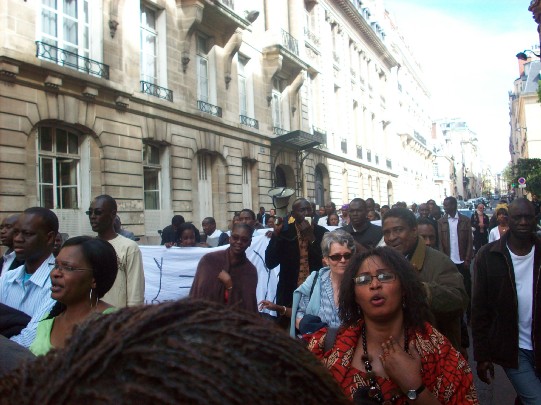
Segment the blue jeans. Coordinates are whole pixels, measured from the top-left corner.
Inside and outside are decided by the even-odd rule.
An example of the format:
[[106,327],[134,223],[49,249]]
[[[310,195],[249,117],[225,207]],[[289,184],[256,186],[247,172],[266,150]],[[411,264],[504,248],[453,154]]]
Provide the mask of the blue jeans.
[[504,368],[504,370],[520,398],[523,405],[537,405],[541,404],[541,377],[535,372],[533,351],[524,349],[519,349],[519,353],[518,360],[519,360],[518,369],[508,368]]

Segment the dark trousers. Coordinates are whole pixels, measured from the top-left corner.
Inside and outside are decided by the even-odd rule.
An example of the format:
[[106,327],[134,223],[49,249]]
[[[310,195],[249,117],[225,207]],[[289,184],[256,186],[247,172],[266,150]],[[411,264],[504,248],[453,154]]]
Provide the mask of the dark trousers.
[[469,322],[471,315],[471,303],[472,285],[472,281],[470,268],[469,266],[465,266],[464,263],[460,263],[462,264],[456,264],[456,266],[458,270],[463,277],[463,280],[466,292],[468,294],[469,300],[468,307],[466,313],[468,322]]

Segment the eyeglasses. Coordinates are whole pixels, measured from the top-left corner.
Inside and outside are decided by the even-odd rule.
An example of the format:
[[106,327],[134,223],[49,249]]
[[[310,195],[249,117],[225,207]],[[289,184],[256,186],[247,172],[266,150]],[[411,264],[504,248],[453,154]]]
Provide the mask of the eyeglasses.
[[230,236],[230,240],[234,242],[239,242],[239,241],[245,244],[249,243],[251,240],[250,238],[242,237],[234,234]]
[[352,279],[355,285],[365,286],[372,283],[373,278],[375,278],[381,283],[390,283],[396,279],[396,275],[393,273],[380,273],[375,276],[368,274],[362,274],[359,276]]
[[333,261],[337,262],[342,260],[342,258],[347,261],[348,260],[352,257],[352,254],[350,253],[347,253],[343,254],[337,254],[329,256],[327,257]]
[[92,216],[90,215],[94,214],[98,216],[103,214],[103,210],[101,209],[94,209],[90,208],[89,210],[84,213],[88,216]]
[[86,268],[76,268],[71,266],[63,265],[62,265],[58,263],[50,263],[48,264],[53,266],[53,269],[56,269],[63,273],[69,273],[79,271],[83,271],[88,270],[92,271],[94,269]]

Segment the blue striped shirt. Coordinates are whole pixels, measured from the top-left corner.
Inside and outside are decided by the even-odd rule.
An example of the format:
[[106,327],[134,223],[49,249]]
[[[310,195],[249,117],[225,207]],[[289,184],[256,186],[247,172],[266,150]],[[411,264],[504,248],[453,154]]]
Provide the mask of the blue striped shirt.
[[52,253],[31,276],[28,280],[24,281],[25,277],[25,264],[11,271],[7,272],[0,277],[0,302],[11,307],[21,311],[31,316],[31,320],[19,335],[14,336],[10,339],[28,348],[34,339],[36,332],[37,324],[52,308],[55,302],[51,297],[51,285],[50,272],[54,264],[55,259]]
[[[326,271],[321,277],[321,292],[319,312],[317,315],[321,318],[321,321],[326,323],[332,328],[340,326],[340,321],[338,315],[338,309],[335,305],[334,300],[334,296],[331,279],[330,278],[331,271]],[[310,299],[310,297],[306,295],[302,295],[299,304],[296,316],[298,320],[303,318]]]

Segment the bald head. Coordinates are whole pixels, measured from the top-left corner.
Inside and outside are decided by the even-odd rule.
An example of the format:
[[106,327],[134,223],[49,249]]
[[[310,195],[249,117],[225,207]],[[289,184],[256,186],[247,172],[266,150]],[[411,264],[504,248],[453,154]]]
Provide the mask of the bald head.
[[520,198],[515,200],[508,206],[509,221],[509,231],[512,237],[521,240],[530,240],[536,227],[535,216],[535,209],[533,204],[528,200],[524,198]]

